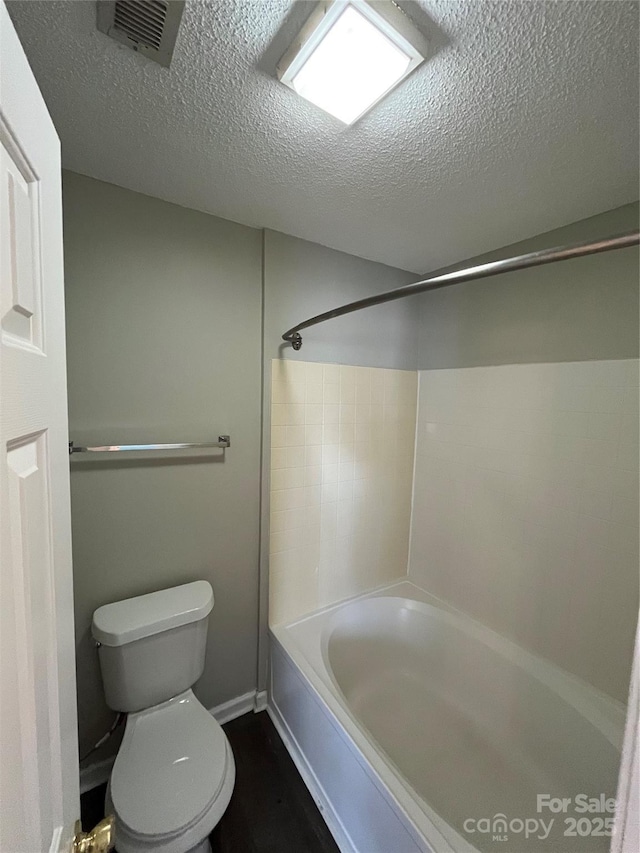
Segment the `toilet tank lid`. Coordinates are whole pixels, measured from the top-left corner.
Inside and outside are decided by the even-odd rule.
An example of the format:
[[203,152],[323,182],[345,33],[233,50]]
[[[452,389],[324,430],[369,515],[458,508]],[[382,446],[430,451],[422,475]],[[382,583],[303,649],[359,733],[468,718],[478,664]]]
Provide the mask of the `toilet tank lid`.
[[127,599],[102,606],[93,613],[92,634],[95,640],[106,646],[118,646],[203,619],[211,612],[214,601],[212,586],[206,581],[194,582]]

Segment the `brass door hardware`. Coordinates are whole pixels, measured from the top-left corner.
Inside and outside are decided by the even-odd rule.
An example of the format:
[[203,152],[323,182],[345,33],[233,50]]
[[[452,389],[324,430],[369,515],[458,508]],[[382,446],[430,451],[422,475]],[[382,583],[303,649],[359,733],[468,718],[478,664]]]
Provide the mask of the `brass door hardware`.
[[114,815],[109,815],[97,824],[91,831],[86,833],[82,831],[80,820],[75,823],[75,833],[73,845],[73,853],[107,853],[114,848],[115,838],[115,819]]

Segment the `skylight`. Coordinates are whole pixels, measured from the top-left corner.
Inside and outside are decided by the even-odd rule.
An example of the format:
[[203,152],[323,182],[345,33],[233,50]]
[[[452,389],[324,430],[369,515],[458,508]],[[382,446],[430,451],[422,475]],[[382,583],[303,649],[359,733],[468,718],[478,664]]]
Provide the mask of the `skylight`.
[[[302,44],[291,49],[283,58],[278,70],[281,81],[306,99],[348,125],[352,124],[389,92],[423,61],[424,57],[409,40],[390,23],[389,18],[403,14],[389,2],[384,17],[362,0],[335,0],[325,12],[326,3],[315,14],[301,35]],[[405,32],[410,25],[403,15],[401,23]]]

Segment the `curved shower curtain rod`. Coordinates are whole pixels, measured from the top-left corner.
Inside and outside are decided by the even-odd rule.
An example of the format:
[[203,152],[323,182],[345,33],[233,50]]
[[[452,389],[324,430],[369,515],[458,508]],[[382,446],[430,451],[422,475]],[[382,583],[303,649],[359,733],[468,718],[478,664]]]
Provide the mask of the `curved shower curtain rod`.
[[300,350],[302,345],[300,331],[331,319],[376,305],[411,296],[421,293],[491,276],[570,259],[633,246],[640,243],[640,231],[636,230],[596,241],[589,241],[572,245],[547,249],[466,268],[448,273],[432,276],[414,283],[389,291],[352,302],[315,316],[287,330],[282,336],[283,340],[291,344],[294,350]]

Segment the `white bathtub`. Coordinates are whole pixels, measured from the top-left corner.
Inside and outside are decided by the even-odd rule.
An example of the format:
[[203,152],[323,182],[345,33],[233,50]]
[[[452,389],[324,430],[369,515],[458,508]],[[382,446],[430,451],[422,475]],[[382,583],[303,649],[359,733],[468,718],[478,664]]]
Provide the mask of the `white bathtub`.
[[[342,851],[365,853],[501,851],[508,853],[548,851],[607,851],[611,801],[615,793],[625,708],[587,685],[448,607],[406,581],[310,615],[290,625],[272,627],[269,711],[325,816]],[[566,799],[564,803],[546,800],[538,804],[538,794]]]

